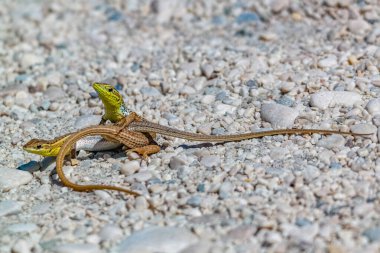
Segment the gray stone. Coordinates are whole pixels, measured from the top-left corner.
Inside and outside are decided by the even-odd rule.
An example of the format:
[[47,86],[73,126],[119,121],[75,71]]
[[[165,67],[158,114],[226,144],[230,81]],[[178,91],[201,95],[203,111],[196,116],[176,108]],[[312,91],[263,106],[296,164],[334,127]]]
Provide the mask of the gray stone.
[[2,167],[4,168],[0,168],[0,190],[5,191],[9,191],[9,190],[28,183],[32,180],[33,176],[28,172],[14,169],[10,169],[6,168]]
[[362,124],[357,124],[350,127],[351,132],[358,134],[375,134],[377,131],[377,127],[373,125],[369,124],[361,123]]
[[283,105],[271,103],[269,104],[263,104],[261,108],[261,118],[265,121],[267,121],[271,123],[274,128],[287,128],[292,127],[296,118],[298,117],[299,113],[298,111],[289,107]]
[[372,99],[367,103],[366,108],[369,113],[373,116],[380,114],[380,98],[375,98],[377,99]]
[[321,68],[328,68],[335,67],[338,63],[337,64],[337,59],[335,55],[330,55],[318,61],[318,66]]
[[116,253],[151,253],[155,252],[176,253],[180,251],[197,242],[199,239],[188,230],[184,228],[168,227],[150,227],[133,233],[133,234],[122,241],[118,247],[113,251]]
[[21,67],[24,68],[28,68],[34,65],[43,63],[44,62],[44,58],[38,55],[31,53],[26,53],[22,56],[21,61]]
[[322,109],[327,109],[329,106],[340,105],[344,106],[349,107],[353,106],[354,104],[362,101],[360,95],[356,93],[352,92],[344,91],[321,91],[323,92],[314,93],[311,97],[311,102],[310,100],[311,106],[313,106]]
[[38,227],[36,224],[32,223],[21,223],[17,224],[13,224],[7,227],[7,231],[9,231],[11,233],[29,233],[34,231],[39,228]]
[[234,185],[230,182],[228,181],[226,181],[222,183],[219,189],[219,196],[221,199],[225,199],[230,197],[234,189]]
[[345,138],[341,135],[340,135],[335,134],[331,135],[321,139],[317,144],[317,146],[319,146],[323,147],[327,149],[339,148],[339,149],[343,147],[345,143]]
[[215,155],[208,155],[210,156],[206,156],[202,157],[201,161],[200,162],[202,165],[209,168],[218,166],[220,163],[220,157]]
[[57,253],[98,253],[103,252],[99,249],[98,245],[92,244],[82,244],[66,243],[68,244],[64,244],[57,246],[54,248],[52,250]]
[[371,28],[371,25],[366,21],[362,19],[358,19],[354,20],[350,20],[348,23],[348,25],[349,31],[350,31],[355,34],[359,35],[363,35],[367,33]]
[[123,233],[119,226],[118,226],[114,224],[107,224],[100,230],[99,235],[102,241],[113,240],[117,240],[122,237]]
[[375,227],[367,229],[363,232],[363,234],[364,236],[368,238],[370,242],[380,241],[380,227]]
[[0,202],[0,217],[18,213],[21,212],[23,204],[23,203],[12,200],[4,200]]

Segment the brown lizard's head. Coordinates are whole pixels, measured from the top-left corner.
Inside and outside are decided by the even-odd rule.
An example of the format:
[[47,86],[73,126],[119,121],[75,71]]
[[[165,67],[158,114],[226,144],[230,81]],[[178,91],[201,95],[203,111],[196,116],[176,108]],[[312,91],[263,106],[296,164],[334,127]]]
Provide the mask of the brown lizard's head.
[[50,142],[52,141],[45,140],[33,139],[31,140],[23,146],[23,149],[28,152],[31,153],[40,155],[45,156],[57,156],[60,148],[60,146],[57,147],[57,146],[52,143]]
[[105,108],[105,113],[102,119],[109,120],[112,122],[116,122],[123,118],[125,115],[125,108],[124,101],[122,96],[116,89],[116,88],[109,84],[103,83],[93,83],[93,87],[99,96],[103,103]]

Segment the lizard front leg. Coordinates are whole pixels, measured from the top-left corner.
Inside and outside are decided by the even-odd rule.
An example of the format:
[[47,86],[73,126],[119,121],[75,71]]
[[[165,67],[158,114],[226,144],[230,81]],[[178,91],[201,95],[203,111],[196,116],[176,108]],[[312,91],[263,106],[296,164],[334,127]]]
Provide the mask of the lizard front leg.
[[127,152],[127,154],[129,154],[133,152],[135,152],[142,156],[144,160],[148,159],[148,156],[152,154],[158,153],[160,150],[160,146],[156,145],[146,145],[146,146],[129,149]]
[[143,120],[139,115],[134,112],[132,112],[127,116],[123,118],[123,119],[116,123],[116,125],[120,127],[120,128],[118,132],[119,135],[121,131],[127,127],[128,127],[128,125],[134,121],[141,121]]

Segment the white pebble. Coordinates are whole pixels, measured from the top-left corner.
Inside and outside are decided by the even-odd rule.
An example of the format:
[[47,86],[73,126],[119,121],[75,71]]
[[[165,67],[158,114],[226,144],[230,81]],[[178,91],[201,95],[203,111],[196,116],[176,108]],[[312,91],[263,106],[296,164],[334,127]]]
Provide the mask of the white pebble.
[[23,171],[14,169],[2,168],[0,168],[0,190],[6,191],[10,191],[9,190],[28,183],[32,180],[33,176],[28,172]]
[[354,125],[350,127],[350,128],[353,133],[360,134],[373,134],[377,132],[377,127],[373,125],[369,124],[362,123],[360,124]]
[[367,111],[373,116],[379,114],[380,114],[380,98],[375,98],[377,99],[371,99],[366,106]]
[[0,202],[0,217],[12,214],[16,214],[20,212],[21,212],[23,204],[23,203],[12,200],[4,200]]
[[317,144],[317,146],[319,146],[323,147],[327,149],[340,148],[344,147],[345,142],[345,138],[342,135],[334,134],[332,135],[331,135],[321,139]]
[[274,128],[285,128],[292,127],[292,124],[293,126],[295,120],[299,114],[300,113],[296,110],[286,106],[278,104],[271,103],[269,104],[263,104],[261,108],[261,118],[265,121],[267,121],[271,123]]
[[324,91],[313,94],[311,97],[311,102],[310,100],[311,106],[313,106],[322,109],[327,109],[329,106],[340,105],[348,107],[352,106],[356,103],[361,102],[361,96],[358,94],[353,92],[343,91]]
[[103,252],[99,249],[98,245],[90,244],[81,244],[67,243],[69,244],[64,244],[57,246],[54,248],[53,249],[54,252],[59,253],[98,253]]
[[120,173],[121,172],[123,174],[128,176],[133,174],[137,171],[140,170],[140,162],[137,160],[131,160],[133,161],[128,161],[121,165]]
[[122,241],[118,247],[113,251],[120,253],[130,253],[153,252],[177,253],[198,241],[198,238],[194,235],[188,230],[184,228],[168,227],[151,227],[136,232]]
[[333,67],[337,65],[337,59],[335,55],[332,55],[328,56],[318,61],[318,66],[321,68],[329,68]]

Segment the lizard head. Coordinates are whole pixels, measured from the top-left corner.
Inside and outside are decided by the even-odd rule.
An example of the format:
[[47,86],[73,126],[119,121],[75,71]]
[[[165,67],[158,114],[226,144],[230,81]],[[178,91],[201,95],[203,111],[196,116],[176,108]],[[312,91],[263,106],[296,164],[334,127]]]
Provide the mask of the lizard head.
[[101,83],[95,83],[94,82],[93,87],[99,96],[105,106],[110,106],[119,108],[120,107],[124,104],[123,98],[121,94],[116,90],[116,88],[109,84]]
[[44,156],[57,156],[59,152],[60,146],[57,147],[57,146],[51,144],[50,141],[46,140],[33,139],[31,140],[23,146],[23,149],[28,152],[31,153]]
[[93,83],[93,87],[99,96],[103,103],[105,108],[105,114],[103,115],[103,119],[105,120],[109,120],[112,122],[116,122],[125,117],[125,108],[124,101],[122,96],[116,89],[116,88],[109,84],[103,83]]

